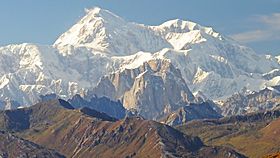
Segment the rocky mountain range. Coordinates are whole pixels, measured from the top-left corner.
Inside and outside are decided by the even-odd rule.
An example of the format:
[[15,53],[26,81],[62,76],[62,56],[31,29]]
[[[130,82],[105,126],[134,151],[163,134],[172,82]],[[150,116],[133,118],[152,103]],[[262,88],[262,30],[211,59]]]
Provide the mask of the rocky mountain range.
[[100,98],[96,96],[86,99],[87,98],[83,98],[79,95],[76,95],[74,96],[67,101],[76,108],[80,108],[87,107],[104,113],[108,114],[108,115],[118,119],[120,119],[124,118],[127,114],[128,112],[123,106],[120,102],[113,101],[108,98],[104,97],[100,97]]
[[202,102],[204,103],[196,104],[192,103],[188,105],[186,105],[171,113],[166,116],[162,119],[160,119],[160,122],[167,124],[171,126],[181,125],[193,120],[213,119],[217,119],[222,117],[223,116],[216,111],[215,111],[213,106],[216,106],[209,102]]
[[268,87],[262,90],[256,92],[254,91],[247,91],[239,92],[235,94],[228,98],[220,104],[220,107],[224,116],[240,115],[250,113],[262,111],[271,110],[279,108],[280,102],[280,86],[274,86],[272,87]]
[[[210,119],[206,119],[200,120],[196,118],[189,118],[192,113],[200,113],[200,106],[208,107],[210,113],[215,108],[211,103],[193,104],[184,107],[184,112],[191,114],[181,115],[183,119],[177,127],[174,123],[175,128],[160,123],[135,116],[118,119],[111,117],[104,113],[85,107],[80,106],[82,102],[75,105],[60,99],[54,99],[40,102],[31,107],[11,110],[0,111],[0,153],[2,157],[18,156],[27,157],[33,156],[42,157],[109,157],[112,155],[119,157],[197,157],[222,158],[226,157],[233,158],[254,157],[273,156],[279,150],[278,145],[279,141],[279,125],[280,111],[276,108],[275,110],[220,118],[221,115],[214,116]],[[16,146],[20,146],[20,150],[12,150]],[[203,117],[203,115],[196,115]]]
[[[203,157],[207,154],[209,158],[220,158],[224,157],[235,158],[242,158],[246,156],[240,154],[228,147],[214,147],[204,145],[202,141],[197,137],[193,137],[186,135],[171,127],[154,121],[146,120],[140,117],[127,117],[121,120],[114,119],[105,114],[87,108],[87,110],[81,109],[74,109],[71,104],[63,100],[54,99],[46,102],[42,102],[28,108],[4,111],[0,112],[0,129],[6,132],[14,132],[14,134],[25,139],[49,148],[54,149],[67,157],[110,157],[114,155],[113,157],[199,157]],[[0,142],[5,146],[8,142]]]

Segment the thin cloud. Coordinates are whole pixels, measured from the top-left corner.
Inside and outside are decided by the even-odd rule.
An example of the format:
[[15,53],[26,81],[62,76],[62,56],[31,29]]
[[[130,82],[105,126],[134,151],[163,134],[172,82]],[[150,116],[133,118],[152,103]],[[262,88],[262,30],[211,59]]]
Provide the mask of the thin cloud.
[[262,26],[263,27],[255,30],[239,33],[231,35],[232,38],[238,41],[245,43],[257,42],[271,40],[279,40],[280,38],[280,13],[274,13],[270,15],[265,15],[255,16],[254,19],[256,22],[255,26],[256,25]]
[[275,13],[273,14],[269,15],[271,16],[257,16],[257,20],[258,18],[260,22],[267,25],[268,26],[272,28],[280,30],[280,13]]

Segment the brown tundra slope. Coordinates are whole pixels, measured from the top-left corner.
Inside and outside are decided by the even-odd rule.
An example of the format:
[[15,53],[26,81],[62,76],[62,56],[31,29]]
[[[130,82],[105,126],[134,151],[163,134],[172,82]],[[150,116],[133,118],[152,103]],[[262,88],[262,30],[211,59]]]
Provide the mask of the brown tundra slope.
[[229,148],[223,147],[213,147],[205,146],[201,140],[197,137],[188,136],[169,126],[153,121],[147,120],[137,117],[126,118],[122,120],[117,120],[105,114],[87,108],[79,109],[73,109],[69,103],[62,100],[54,100],[37,104],[29,108],[9,111],[4,111],[0,113],[0,129],[4,130],[13,131],[19,136],[49,148],[54,149],[68,157],[156,157],[205,157],[206,155],[210,158],[215,157],[219,158],[230,157],[239,158],[246,157]]
[[249,157],[257,158],[261,158],[267,155],[279,152],[280,150],[280,110],[270,111],[257,113],[253,113],[241,116],[234,116],[211,120],[205,120],[193,121],[183,125],[177,126],[177,129],[183,132],[188,135],[200,137],[207,145],[214,145],[230,147],[241,153],[242,153]]
[[13,158],[17,157],[26,158],[32,157],[45,158],[65,158],[62,155],[52,150],[47,149],[40,146],[29,141],[22,139],[7,132],[1,131],[0,132],[0,157],[3,158]]
[[264,156],[264,158],[280,158],[280,153],[275,153],[273,154],[269,154],[271,155]]

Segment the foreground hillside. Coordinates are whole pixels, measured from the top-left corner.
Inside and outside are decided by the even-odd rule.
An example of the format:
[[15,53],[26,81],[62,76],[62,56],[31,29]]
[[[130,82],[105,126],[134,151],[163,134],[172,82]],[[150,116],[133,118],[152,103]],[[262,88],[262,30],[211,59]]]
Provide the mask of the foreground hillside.
[[37,104],[29,108],[0,112],[0,130],[13,131],[17,135],[35,143],[42,145],[55,150],[68,157],[113,157],[139,157],[204,157],[204,156],[221,158],[226,157],[244,157],[228,147],[207,147],[199,138],[186,135],[169,126],[153,121],[145,120],[140,117],[136,117],[126,118],[122,120],[117,120],[105,114],[87,108],[75,109],[67,102],[62,100],[53,100]]
[[276,110],[274,111],[270,111],[263,113],[257,113],[241,116],[235,116],[214,120],[209,120],[195,121],[176,127],[181,131],[189,135],[195,136],[199,136],[206,144],[211,145],[220,145],[234,148],[237,151],[246,155],[250,157],[261,157],[280,151],[280,117],[280,111]]
[[52,150],[46,149],[41,146],[38,145],[29,141],[25,140],[6,132],[2,131],[0,131],[0,157],[3,158],[11,158],[16,157],[27,158],[31,157],[46,158],[65,158],[62,155]]
[[280,153],[274,153],[276,154],[271,154],[264,157],[265,158],[280,158]]

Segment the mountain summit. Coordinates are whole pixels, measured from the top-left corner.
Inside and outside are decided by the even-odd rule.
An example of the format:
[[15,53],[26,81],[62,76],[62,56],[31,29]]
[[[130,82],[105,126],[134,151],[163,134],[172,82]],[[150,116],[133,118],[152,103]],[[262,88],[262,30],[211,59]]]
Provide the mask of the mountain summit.
[[169,47],[169,44],[163,39],[145,26],[133,23],[128,22],[116,15],[107,10],[99,8],[94,8],[86,11],[86,15],[76,24],[66,32],[60,36],[54,44],[54,46],[60,48],[69,45],[76,47],[80,47],[84,46],[92,49],[96,51],[107,52],[105,53],[116,55],[128,55],[133,54],[139,51],[147,51],[151,52],[158,51],[166,47]]

